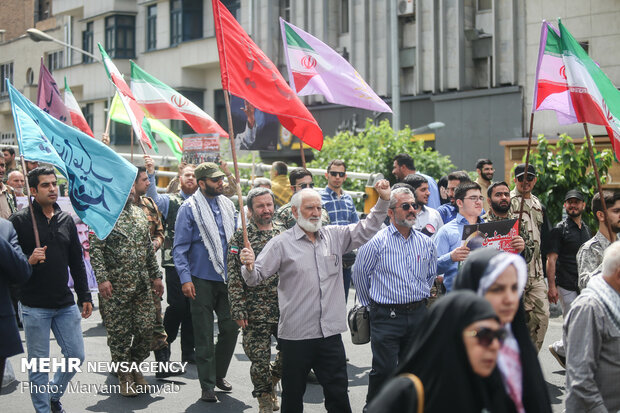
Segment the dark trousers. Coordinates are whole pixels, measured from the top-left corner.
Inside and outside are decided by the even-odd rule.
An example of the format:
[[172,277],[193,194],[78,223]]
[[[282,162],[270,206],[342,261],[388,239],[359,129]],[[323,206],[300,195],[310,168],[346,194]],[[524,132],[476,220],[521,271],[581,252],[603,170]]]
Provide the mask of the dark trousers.
[[352,267],[346,268],[343,267],[343,278],[345,294],[345,302],[349,301],[348,300],[348,295],[350,287],[351,280],[352,274]]
[[407,355],[416,335],[419,334],[419,328],[427,312],[427,305],[421,305],[414,310],[406,311],[392,310],[372,303],[370,307],[370,321],[372,360],[372,367],[369,377],[369,384],[367,398],[367,402],[371,401],[397,366]]
[[341,335],[337,334],[326,338],[299,340],[291,340],[279,339],[281,349],[282,361],[282,413],[295,413],[303,411],[303,397],[305,392],[308,372],[313,369],[323,389],[325,400],[325,407],[328,412],[352,412],[347,391],[348,387],[348,379],[345,353]]
[[181,329],[181,347],[183,355],[188,355],[194,352],[194,332],[191,318],[190,303],[190,299],[184,296],[178,274],[175,267],[165,267],[167,298],[168,306],[166,309],[163,321],[165,331],[168,337],[167,342],[171,345],[177,337],[179,326]]
[[[232,319],[228,297],[227,285],[223,282],[205,280],[192,276],[192,281],[195,287],[196,297],[190,304],[192,315],[192,322],[194,327],[196,354],[196,362],[199,380],[202,390],[214,389],[216,378],[225,378],[236,345],[239,327]],[[214,345],[214,311],[217,316],[218,331],[217,342]]]

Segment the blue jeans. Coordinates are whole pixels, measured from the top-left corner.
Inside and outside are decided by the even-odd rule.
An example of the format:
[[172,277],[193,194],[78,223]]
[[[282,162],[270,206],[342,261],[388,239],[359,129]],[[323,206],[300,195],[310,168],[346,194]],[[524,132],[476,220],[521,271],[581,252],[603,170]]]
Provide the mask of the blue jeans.
[[[20,304],[21,314],[25,334],[28,357],[29,361],[36,358],[48,358],[50,351],[50,330],[53,332],[57,342],[60,347],[65,360],[69,358],[79,358],[81,363],[85,359],[84,346],[81,325],[81,315],[77,306],[73,305],[58,309],[36,308],[26,306]],[[76,372],[72,371],[56,371],[52,381],[48,383],[49,376],[47,372],[37,372],[29,371],[29,377],[32,401],[36,411],[46,413],[50,412],[50,400],[58,401],[65,391],[67,385]],[[37,391],[42,388],[45,391]],[[48,389],[54,392],[48,393]]]

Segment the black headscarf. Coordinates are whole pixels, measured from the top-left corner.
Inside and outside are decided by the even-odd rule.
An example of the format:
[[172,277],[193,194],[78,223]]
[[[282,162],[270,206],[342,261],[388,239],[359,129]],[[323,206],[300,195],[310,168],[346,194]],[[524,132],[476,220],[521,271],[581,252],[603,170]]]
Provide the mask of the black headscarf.
[[[521,299],[518,310],[511,324],[511,330],[518,343],[522,370],[522,400],[524,408],[527,413],[551,413],[552,411],[546,383],[543,376],[535,347],[531,340],[527,326],[523,304]],[[471,290],[478,293],[481,279],[487,273],[490,261],[495,257],[501,254],[510,254],[490,248],[482,248],[471,253],[462,266],[455,280],[453,290]],[[496,366],[493,375],[501,379],[501,374]],[[506,395],[507,401],[512,404],[510,398]]]
[[421,333],[417,338],[404,362],[399,365],[396,374],[407,372],[417,375],[422,381],[425,391],[425,412],[479,412],[484,408],[493,413],[508,411],[501,407],[496,407],[492,396],[502,390],[501,378],[484,379],[474,373],[469,362],[462,336],[464,328],[477,321],[488,319],[498,319],[489,302],[469,291],[452,292],[437,301],[431,308],[423,324],[420,328]]

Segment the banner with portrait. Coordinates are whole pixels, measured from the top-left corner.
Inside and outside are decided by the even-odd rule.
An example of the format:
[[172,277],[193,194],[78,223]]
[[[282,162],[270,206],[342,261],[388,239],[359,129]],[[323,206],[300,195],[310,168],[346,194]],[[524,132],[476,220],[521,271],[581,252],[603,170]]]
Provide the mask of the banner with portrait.
[[487,247],[493,248],[507,252],[517,253],[512,247],[511,242],[513,237],[518,235],[519,231],[517,218],[483,223],[464,226],[462,235],[463,245],[473,250],[480,248]]

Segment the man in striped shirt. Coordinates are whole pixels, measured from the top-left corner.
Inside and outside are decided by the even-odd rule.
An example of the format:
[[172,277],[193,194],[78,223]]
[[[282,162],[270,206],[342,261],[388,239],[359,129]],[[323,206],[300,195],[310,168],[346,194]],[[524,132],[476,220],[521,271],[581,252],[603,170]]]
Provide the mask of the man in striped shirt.
[[367,399],[370,402],[407,352],[427,311],[426,303],[436,275],[437,263],[437,254],[435,246],[429,237],[413,229],[416,218],[417,205],[413,194],[408,188],[398,188],[392,191],[388,213],[390,225],[380,231],[366,244],[359,249],[353,273],[353,279],[362,305],[370,306],[371,347],[373,356]]

